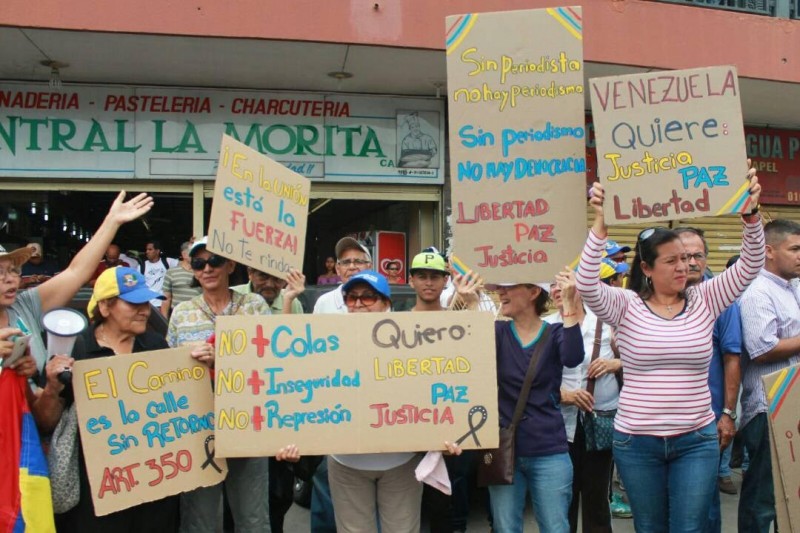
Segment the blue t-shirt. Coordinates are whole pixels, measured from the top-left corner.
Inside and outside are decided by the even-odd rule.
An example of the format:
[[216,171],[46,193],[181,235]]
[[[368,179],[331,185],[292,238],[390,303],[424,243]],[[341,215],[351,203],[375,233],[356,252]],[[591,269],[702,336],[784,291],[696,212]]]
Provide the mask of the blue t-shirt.
[[721,314],[715,322],[713,333],[713,352],[710,364],[708,381],[711,397],[712,409],[717,420],[721,417],[724,404],[725,383],[724,376],[724,365],[723,354],[742,354],[742,332],[740,312],[738,301],[736,301]]

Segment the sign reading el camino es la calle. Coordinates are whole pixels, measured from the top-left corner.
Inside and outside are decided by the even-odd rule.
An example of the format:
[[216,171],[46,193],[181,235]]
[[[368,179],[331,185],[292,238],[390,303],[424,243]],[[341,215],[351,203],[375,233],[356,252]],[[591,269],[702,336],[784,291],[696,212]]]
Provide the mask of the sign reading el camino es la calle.
[[51,92],[40,86],[10,83],[0,84],[0,172],[6,176],[44,177],[181,178],[214,178],[223,133],[268,156],[305,177],[331,181],[370,182],[443,183],[443,102],[433,99],[181,89],[90,86],[67,87],[61,92]]

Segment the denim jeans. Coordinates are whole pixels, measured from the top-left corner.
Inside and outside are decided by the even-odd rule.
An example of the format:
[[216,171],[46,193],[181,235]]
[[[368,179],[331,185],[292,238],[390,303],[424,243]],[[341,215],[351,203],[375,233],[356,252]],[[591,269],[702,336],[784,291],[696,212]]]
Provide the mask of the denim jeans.
[[[706,529],[706,533],[721,533],[722,525],[720,491],[715,490],[711,506],[709,507],[708,521]],[[733,474],[730,466],[733,444],[732,442],[720,453],[720,461],[718,473],[718,478],[729,477]]]
[[224,482],[213,486],[200,488],[181,494],[181,514],[180,533],[215,533],[222,529],[222,496],[223,484],[230,505],[235,527],[237,533],[270,533],[268,502],[268,458],[229,458],[227,462],[229,472]]
[[703,532],[707,526],[709,509],[717,486],[717,477],[719,466],[719,449],[716,423],[711,423],[703,428],[673,437],[661,437],[627,434],[614,430],[613,450],[614,459],[628,495],[633,513],[634,527],[637,532],[658,533],[676,531],[684,533]]
[[744,474],[738,509],[738,527],[740,533],[756,533],[769,532],[772,524],[776,519],[776,515],[772,472],[768,422],[766,413],[760,413],[753,418],[740,430],[746,450],[750,459],[749,466]]
[[318,466],[314,474],[313,479],[311,503],[310,529],[311,533],[336,533],[335,515],[328,477],[328,457],[325,457]]
[[493,522],[493,531],[497,533],[522,533],[524,528],[523,517],[526,496],[529,491],[540,533],[570,533],[568,511],[571,500],[573,469],[568,453],[551,455],[534,457],[516,457],[515,464],[514,481],[512,485],[498,485],[489,487]]

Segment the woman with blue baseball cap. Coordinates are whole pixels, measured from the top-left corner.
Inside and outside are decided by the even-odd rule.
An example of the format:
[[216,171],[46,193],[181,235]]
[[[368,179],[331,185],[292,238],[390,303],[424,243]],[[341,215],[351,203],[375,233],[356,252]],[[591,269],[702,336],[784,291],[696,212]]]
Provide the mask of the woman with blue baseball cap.
[[[105,270],[97,280],[87,310],[91,323],[76,341],[72,356],[57,355],[47,362],[44,389],[33,410],[40,427],[47,431],[54,430],[62,416],[75,416],[72,388],[63,384],[59,378],[60,373],[71,368],[75,360],[89,359],[169,348],[164,337],[146,328],[151,311],[150,299],[165,297],[148,288],[144,278],[139,271],[123,266]],[[79,464],[80,496],[76,506],[55,516],[58,533],[71,532],[118,533],[146,531],[176,531],[178,524],[179,498],[174,496],[142,504],[104,516],[95,516],[91,489],[86,471],[84,452],[79,440]]]
[[[382,533],[417,533],[420,529],[422,486],[414,474],[421,456],[412,452],[399,453],[343,454],[331,455],[328,464],[328,474],[335,512],[336,527],[340,531],[376,531],[376,519]],[[374,312],[387,312],[391,310],[391,290],[387,279],[376,271],[366,270],[352,276],[342,287],[343,297],[349,313]],[[460,447],[445,442],[449,453],[461,454]]]

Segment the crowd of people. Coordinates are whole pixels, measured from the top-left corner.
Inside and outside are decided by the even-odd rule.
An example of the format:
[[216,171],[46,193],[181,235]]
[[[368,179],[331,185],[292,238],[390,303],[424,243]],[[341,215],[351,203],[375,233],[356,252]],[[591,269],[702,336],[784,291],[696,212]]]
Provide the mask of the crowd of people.
[[[410,311],[494,312],[499,419],[502,428],[517,419],[513,483],[489,486],[487,512],[493,532],[523,532],[525,504],[529,499],[541,532],[611,531],[612,470],[615,464],[631,508],[636,531],[721,532],[719,484],[728,475],[729,450],[737,430],[750,461],[743,480],[738,519],[739,532],[768,532],[775,519],[767,408],[760,377],[800,361],[800,225],[784,219],[763,224],[757,207],[761,188],[753,170],[749,173],[752,211],[743,214],[742,254],[714,276],[707,269],[709,248],[702,231],[690,227],[645,229],[630,248],[608,240],[603,212],[604,189],[596,183],[589,192],[595,218],[576,270],[564,269],[552,281],[532,278],[527,282],[485,284],[475,272],[457,273],[434,247],[413,256],[407,278],[416,300]],[[43,438],[75,413],[71,389],[59,376],[77,360],[189,345],[198,362],[214,368],[213,333],[217,316],[303,313],[304,274],[291,269],[282,278],[247,267],[245,284],[232,285],[236,263],[207,249],[207,238],[187,240],[174,261],[164,257],[157,241],[147,242],[143,263],[127,264],[113,240],[120,226],[148,212],[154,201],[144,193],[127,200],[122,192],[89,242],[62,271],[43,268],[41,246],[0,252],[0,358],[10,357],[17,337],[30,333],[29,349],[2,372],[0,386],[18,385]],[[419,532],[424,512],[434,533],[466,530],[476,457],[450,441],[441,444],[452,492],[450,496],[423,484],[419,469],[422,453],[337,454],[312,460],[290,442],[274,456],[229,459],[226,481],[96,518],[80,446],[80,498],[69,510],[45,518],[48,510],[5,500],[0,523],[9,532],[18,520],[51,531],[99,532],[148,531],[214,532],[221,528],[226,507],[236,532],[283,531],[295,476],[301,465],[312,485],[311,532]],[[386,312],[392,310],[392,281],[374,270],[371,252],[353,237],[339,239],[317,283],[332,286],[314,302],[313,313]],[[91,323],[71,352],[47,358],[40,323],[42,313],[66,305],[85,283],[94,288],[86,311]],[[149,330],[148,320],[154,311],[169,318],[166,337]]]

